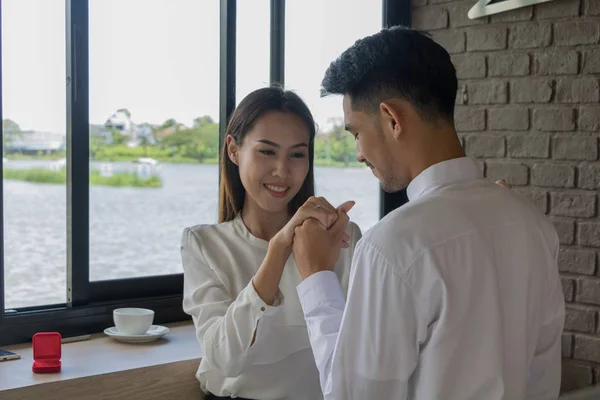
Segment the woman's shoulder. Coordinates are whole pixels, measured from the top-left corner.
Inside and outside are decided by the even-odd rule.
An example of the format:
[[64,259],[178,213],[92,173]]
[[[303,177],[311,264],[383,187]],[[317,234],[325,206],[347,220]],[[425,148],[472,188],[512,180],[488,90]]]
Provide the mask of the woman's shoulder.
[[182,238],[182,248],[191,248],[199,250],[202,247],[211,247],[210,244],[226,241],[228,237],[230,237],[234,234],[233,221],[215,224],[199,224],[186,227],[183,229]]
[[234,224],[235,220],[231,220],[231,221],[219,223],[207,224],[201,224],[191,225],[184,228],[183,233],[191,233],[197,235],[203,236],[208,235],[224,235],[229,233],[234,230]]
[[208,235],[213,234],[222,234],[227,229],[227,225],[231,224],[229,221],[225,223],[213,224],[198,224],[185,227],[183,230],[184,233],[192,234],[200,236]]

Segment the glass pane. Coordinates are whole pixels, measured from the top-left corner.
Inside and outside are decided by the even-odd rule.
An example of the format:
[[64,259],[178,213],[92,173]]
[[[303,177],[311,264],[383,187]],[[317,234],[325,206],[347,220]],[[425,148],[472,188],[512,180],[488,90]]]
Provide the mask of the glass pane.
[[243,0],[237,2],[237,9],[236,56],[236,105],[249,93],[259,88],[269,86],[270,76],[270,0]]
[[320,83],[329,64],[359,38],[375,33],[381,29],[382,1],[359,0],[349,3],[345,0],[287,0],[286,4],[285,65],[285,82],[288,89],[296,90],[304,99],[313,113],[320,129],[315,144],[315,177],[317,194],[326,198],[335,206],[347,200],[356,200],[356,205],[350,213],[351,219],[357,223],[364,232],[379,220],[379,183],[370,170],[356,162],[354,138],[343,129],[343,113],[341,97],[320,98]]
[[4,193],[4,241],[5,290],[6,309],[66,302],[66,188],[65,159],[66,106],[65,5],[64,0],[2,0],[2,89]]
[[190,225],[217,222],[218,179],[219,39],[219,2],[198,0],[91,0],[89,9],[90,42],[90,280],[100,280],[181,273],[180,242],[183,228]]

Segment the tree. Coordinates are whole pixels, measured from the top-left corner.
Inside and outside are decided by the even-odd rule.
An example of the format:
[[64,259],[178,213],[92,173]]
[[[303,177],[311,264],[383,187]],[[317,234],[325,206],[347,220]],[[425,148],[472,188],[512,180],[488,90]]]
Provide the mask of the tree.
[[176,127],[178,126],[178,122],[174,119],[171,118],[171,119],[166,120],[159,128],[160,130],[172,127]]
[[179,130],[161,140],[160,146],[164,148],[175,148],[178,155],[182,157],[195,159],[200,162],[207,158],[216,158],[218,154],[219,136],[218,124],[214,123],[211,119],[200,117],[195,120],[193,128]]
[[10,119],[3,119],[2,124],[3,133],[14,133],[21,132],[21,129],[19,125],[14,121]]
[[193,127],[195,128],[213,124],[215,123],[212,117],[206,115],[204,116],[198,117],[194,119],[193,123]]
[[150,144],[150,140],[148,136],[140,136],[139,139],[140,139],[140,143],[143,148],[145,158],[146,157],[148,157],[148,150],[147,148]]
[[349,166],[350,162],[355,156],[356,152],[355,148],[354,139],[351,134],[347,133],[341,119],[337,118],[335,119],[329,119],[332,126],[328,136],[330,149],[329,149],[331,158],[339,162],[343,162],[345,167]]
[[8,147],[14,143],[18,138],[22,137],[23,133],[19,125],[14,121],[10,119],[4,119],[2,122],[3,138],[4,146]]
[[91,155],[94,159],[95,158],[97,153],[104,147],[105,143],[105,139],[103,136],[96,134],[92,135],[90,135],[89,140],[89,144]]
[[115,128],[111,128],[110,131],[111,132],[112,144],[117,145],[122,145],[126,143],[129,138],[129,136],[124,134],[119,130]]

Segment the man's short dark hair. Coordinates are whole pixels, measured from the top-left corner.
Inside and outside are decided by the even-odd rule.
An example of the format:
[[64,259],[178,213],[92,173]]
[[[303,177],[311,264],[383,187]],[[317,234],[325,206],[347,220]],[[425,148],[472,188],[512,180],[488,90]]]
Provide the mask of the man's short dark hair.
[[329,65],[322,83],[321,95],[325,96],[330,94],[349,95],[353,109],[362,111],[373,112],[378,109],[380,102],[393,98],[399,98],[410,102],[424,119],[431,120],[444,119],[452,122],[457,91],[456,71],[446,50],[431,39],[428,33],[401,26],[386,29],[357,41]]

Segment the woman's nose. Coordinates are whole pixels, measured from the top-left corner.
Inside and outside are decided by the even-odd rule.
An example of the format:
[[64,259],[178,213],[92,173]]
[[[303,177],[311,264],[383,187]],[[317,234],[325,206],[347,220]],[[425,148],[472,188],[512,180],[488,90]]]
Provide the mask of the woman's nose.
[[274,175],[279,177],[283,179],[289,177],[290,173],[290,165],[289,161],[287,159],[283,160],[278,160],[274,171]]

